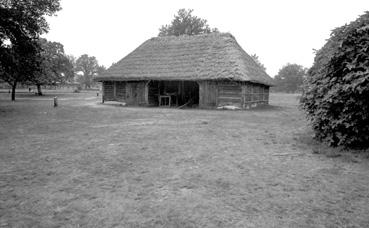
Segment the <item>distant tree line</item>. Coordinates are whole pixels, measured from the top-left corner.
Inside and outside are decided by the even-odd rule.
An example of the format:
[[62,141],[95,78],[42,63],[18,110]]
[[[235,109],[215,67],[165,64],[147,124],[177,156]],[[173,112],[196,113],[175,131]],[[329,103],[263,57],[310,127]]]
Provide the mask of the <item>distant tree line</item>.
[[279,92],[296,93],[300,93],[302,92],[302,88],[303,82],[306,77],[307,73],[307,68],[306,68],[302,66],[301,65],[288,63],[280,69],[278,73],[274,78],[275,88],[274,86],[273,91]]

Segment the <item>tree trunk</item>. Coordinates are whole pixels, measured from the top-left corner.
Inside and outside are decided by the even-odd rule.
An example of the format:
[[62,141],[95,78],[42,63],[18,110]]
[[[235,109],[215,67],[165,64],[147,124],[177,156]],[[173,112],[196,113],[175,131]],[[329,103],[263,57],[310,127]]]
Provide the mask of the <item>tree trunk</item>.
[[11,100],[14,101],[15,101],[15,95],[17,83],[15,80],[11,86],[12,86]]
[[35,85],[37,86],[37,94],[38,96],[42,96],[43,94],[42,95],[41,85],[39,84]]

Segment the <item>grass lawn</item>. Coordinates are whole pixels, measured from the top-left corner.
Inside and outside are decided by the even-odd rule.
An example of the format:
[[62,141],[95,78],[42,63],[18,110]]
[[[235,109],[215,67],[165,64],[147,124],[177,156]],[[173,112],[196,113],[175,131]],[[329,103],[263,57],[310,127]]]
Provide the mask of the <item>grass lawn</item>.
[[9,102],[9,94],[0,92],[0,227],[230,227],[369,227],[369,164],[368,153],[360,152],[343,153],[340,149],[330,149],[313,141],[312,134],[302,113],[298,109],[297,95],[271,94],[271,107],[247,111],[188,110],[122,107],[113,105],[100,104],[95,92],[75,94],[58,94],[60,107],[52,108],[53,93],[42,97],[25,94],[18,95],[16,102]]

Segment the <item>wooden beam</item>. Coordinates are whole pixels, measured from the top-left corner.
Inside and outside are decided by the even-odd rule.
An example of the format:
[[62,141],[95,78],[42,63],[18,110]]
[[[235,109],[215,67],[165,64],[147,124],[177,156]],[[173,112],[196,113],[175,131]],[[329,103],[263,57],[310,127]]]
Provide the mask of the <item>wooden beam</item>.
[[103,80],[102,85],[102,103],[104,103],[105,90],[104,89],[105,85],[104,87],[105,82]]
[[149,85],[150,81],[149,80],[146,84],[145,82],[145,89],[144,87],[145,93],[144,91],[145,94],[144,95],[145,97],[144,98],[146,105],[149,105]]
[[113,84],[113,99],[116,100],[116,81],[114,81]]

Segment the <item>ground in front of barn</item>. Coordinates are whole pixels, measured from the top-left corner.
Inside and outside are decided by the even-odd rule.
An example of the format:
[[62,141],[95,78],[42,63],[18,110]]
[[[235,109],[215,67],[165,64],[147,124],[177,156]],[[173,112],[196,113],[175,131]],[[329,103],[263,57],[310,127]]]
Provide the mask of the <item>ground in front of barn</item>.
[[[9,101],[9,94],[0,92],[0,227],[227,227],[367,227],[369,223],[369,152],[345,152],[340,149],[330,149],[313,141],[312,134],[302,113],[298,108],[298,95],[288,94],[271,94],[271,106],[247,111],[230,111],[189,109],[183,110],[173,109],[124,107],[114,104],[102,104],[96,92],[68,93],[58,93],[46,90],[46,96],[40,97],[24,93],[18,94],[15,102]],[[59,107],[53,108],[53,96],[58,96]]]

